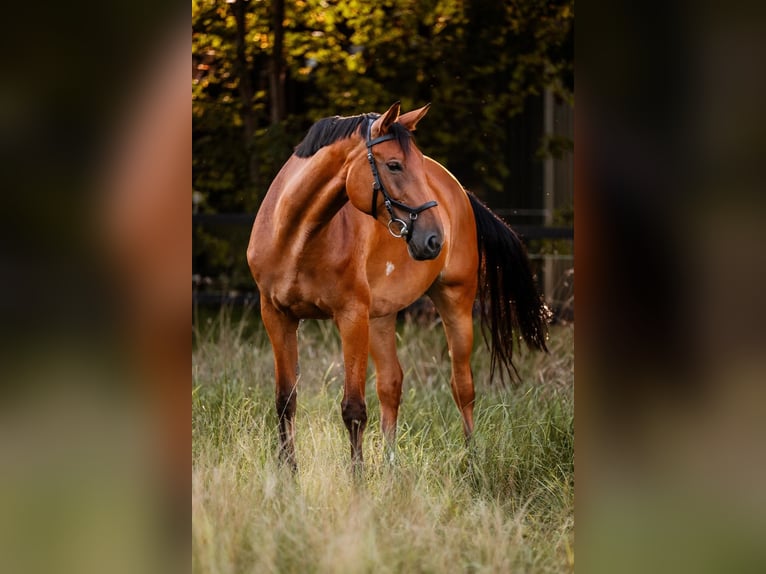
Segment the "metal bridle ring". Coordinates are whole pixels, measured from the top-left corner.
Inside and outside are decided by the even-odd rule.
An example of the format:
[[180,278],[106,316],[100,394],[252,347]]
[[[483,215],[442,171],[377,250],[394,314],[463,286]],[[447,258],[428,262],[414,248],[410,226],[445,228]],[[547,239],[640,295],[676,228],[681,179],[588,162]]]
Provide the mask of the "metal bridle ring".
[[[396,238],[400,238],[405,236],[408,232],[408,227],[406,223],[402,220],[397,218],[392,218],[389,222],[387,227],[391,235]],[[393,224],[398,224],[400,227],[398,231],[395,231],[392,227]]]

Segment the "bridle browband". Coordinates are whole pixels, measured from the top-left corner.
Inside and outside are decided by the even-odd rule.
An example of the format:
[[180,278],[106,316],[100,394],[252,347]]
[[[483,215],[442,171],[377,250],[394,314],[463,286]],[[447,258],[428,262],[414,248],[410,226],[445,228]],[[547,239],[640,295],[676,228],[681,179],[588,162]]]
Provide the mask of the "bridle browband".
[[[371,127],[375,120],[371,118],[367,125],[366,134],[367,158],[370,164],[374,180],[373,185],[371,216],[377,220],[377,200],[378,192],[382,193],[384,200],[384,205],[390,216],[390,220],[387,227],[392,236],[398,238],[405,237],[406,242],[410,239],[414,223],[420,213],[439,204],[435,201],[429,201],[417,207],[411,207],[390,197],[381,180],[372,151],[373,145],[397,138],[394,134],[389,133],[371,140]],[[409,213],[410,225],[395,215],[393,207]]]

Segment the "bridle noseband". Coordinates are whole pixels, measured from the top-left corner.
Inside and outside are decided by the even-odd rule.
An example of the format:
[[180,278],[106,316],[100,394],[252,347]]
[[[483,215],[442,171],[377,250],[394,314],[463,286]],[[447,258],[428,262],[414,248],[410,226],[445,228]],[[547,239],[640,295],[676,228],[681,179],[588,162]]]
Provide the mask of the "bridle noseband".
[[[373,145],[397,138],[394,134],[390,133],[371,140],[371,127],[374,121],[371,119],[367,125],[366,136],[367,156],[374,180],[373,185],[371,216],[377,220],[377,198],[378,192],[382,193],[384,200],[384,205],[390,216],[390,220],[387,227],[392,236],[398,238],[405,237],[406,242],[410,239],[415,220],[421,212],[438,205],[436,201],[429,201],[417,207],[411,207],[390,197],[380,178],[372,150]],[[409,213],[410,225],[395,215],[393,207]]]

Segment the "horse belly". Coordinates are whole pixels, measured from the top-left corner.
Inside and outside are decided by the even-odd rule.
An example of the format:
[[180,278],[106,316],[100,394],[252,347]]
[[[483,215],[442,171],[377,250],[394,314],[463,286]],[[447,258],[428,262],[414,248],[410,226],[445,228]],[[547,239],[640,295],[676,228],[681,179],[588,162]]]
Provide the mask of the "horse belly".
[[297,303],[289,306],[287,309],[292,316],[302,319],[328,319],[332,317],[332,315],[324,309],[317,305],[305,302],[307,303]]

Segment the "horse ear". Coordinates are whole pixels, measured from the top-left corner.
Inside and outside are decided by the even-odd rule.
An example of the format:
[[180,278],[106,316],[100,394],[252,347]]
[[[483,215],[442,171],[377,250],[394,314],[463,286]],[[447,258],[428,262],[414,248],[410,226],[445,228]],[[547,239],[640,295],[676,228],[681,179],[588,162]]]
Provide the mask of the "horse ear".
[[414,131],[418,122],[425,116],[429,109],[431,104],[429,103],[419,109],[413,110],[404,114],[399,117],[398,122],[410,131]]
[[374,122],[371,128],[371,137],[378,137],[387,133],[390,126],[399,119],[400,103],[398,100],[381,116]]

